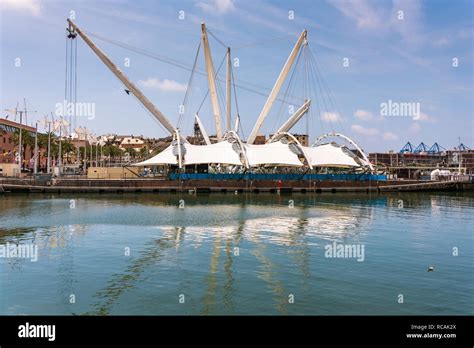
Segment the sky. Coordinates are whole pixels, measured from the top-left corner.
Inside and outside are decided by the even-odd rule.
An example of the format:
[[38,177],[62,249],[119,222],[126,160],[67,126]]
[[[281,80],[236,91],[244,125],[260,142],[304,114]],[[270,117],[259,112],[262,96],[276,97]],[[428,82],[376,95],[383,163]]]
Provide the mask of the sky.
[[[232,100],[232,118],[234,122],[238,107],[244,138],[248,136],[288,56],[302,30],[308,29],[307,43],[261,128],[261,133],[275,132],[285,119],[307,99],[311,99],[311,111],[291,130],[296,133],[309,133],[311,142],[324,133],[337,132],[347,135],[368,152],[398,150],[408,141],[416,145],[422,141],[429,146],[436,142],[445,148],[454,148],[460,141],[474,149],[473,98],[473,25],[474,3],[469,0],[378,0],[297,0],[293,1],[205,0],[170,1],[120,0],[114,1],[0,0],[0,105],[4,118],[19,101],[21,108],[26,97],[29,124],[57,110],[66,93],[66,19],[72,16],[74,21],[121,69],[174,125],[178,125],[182,133],[188,135],[192,132],[194,114],[198,111],[208,133],[215,133],[206,77],[196,72],[189,84],[192,67],[200,40],[201,21],[205,23],[211,33],[209,41],[216,71],[225,56],[226,46],[231,46],[237,98]],[[81,38],[77,38],[77,102],[94,107],[94,114],[78,116],[76,126],[82,126],[97,134],[115,133],[162,137],[168,134],[132,95],[127,95],[122,84],[106,67]],[[125,44],[172,61],[173,65],[121,47]],[[224,121],[224,83],[219,83],[218,91]],[[197,69],[202,72],[205,68],[202,48],[197,59]],[[218,71],[218,78],[225,81],[225,67]],[[180,118],[179,109],[186,97],[184,113]],[[414,107],[396,114],[403,105]]]

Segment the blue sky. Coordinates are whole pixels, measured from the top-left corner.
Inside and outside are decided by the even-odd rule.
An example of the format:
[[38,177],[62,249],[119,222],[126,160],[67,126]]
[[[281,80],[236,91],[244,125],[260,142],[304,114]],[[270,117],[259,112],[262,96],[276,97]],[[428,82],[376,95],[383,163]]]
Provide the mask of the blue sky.
[[[66,18],[74,11],[76,24],[85,31],[174,59],[191,68],[200,38],[200,23],[204,21],[212,33],[232,49],[232,56],[239,59],[239,66],[234,68],[236,83],[259,93],[237,88],[238,104],[245,136],[249,134],[270,90],[299,34],[304,28],[308,30],[309,47],[327,87],[320,92],[315,88],[312,112],[295,127],[294,132],[309,132],[312,140],[323,132],[338,131],[354,138],[366,151],[399,150],[408,140],[416,144],[422,141],[430,145],[436,141],[447,149],[457,145],[459,136],[464,143],[474,149],[473,100],[473,2],[468,0],[392,1],[347,0],[277,1],[223,0],[169,1],[120,1],[0,0],[1,109],[12,108],[26,96],[29,109],[39,111],[30,115],[29,123],[56,109],[55,105],[64,99],[65,72]],[[131,95],[126,95],[121,84],[84,43],[80,38],[78,44],[78,102],[95,103],[96,118],[78,117],[79,124],[99,134],[107,133],[130,134],[160,137],[166,133]],[[175,125],[178,119],[178,108],[183,102],[189,71],[149,58],[98,39],[92,38]],[[196,75],[184,117],[180,127],[185,135],[191,132],[194,115],[208,90],[205,76]],[[388,101],[421,103],[419,117],[385,117],[380,115],[380,104]],[[275,131],[287,115],[288,104],[277,101],[261,129],[265,134]],[[220,64],[226,49],[211,37],[210,41],[215,67]],[[210,134],[214,130],[207,98],[199,112]],[[293,95],[302,100],[304,80],[301,73],[294,85]],[[198,60],[198,67],[204,68],[202,53]],[[130,59],[130,67],[123,67],[126,58]],[[15,67],[16,58],[21,58],[21,66]],[[184,11],[185,19],[179,20],[180,11]],[[457,67],[452,66],[454,57],[458,63]]]

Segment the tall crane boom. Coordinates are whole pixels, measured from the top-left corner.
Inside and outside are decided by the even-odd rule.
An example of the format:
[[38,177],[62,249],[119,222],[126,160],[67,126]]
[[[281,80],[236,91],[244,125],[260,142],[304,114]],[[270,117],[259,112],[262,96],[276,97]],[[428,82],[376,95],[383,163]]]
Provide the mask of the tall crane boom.
[[96,46],[90,38],[73,22],[69,19],[67,19],[70,26],[84,41],[94,52],[99,58],[109,69],[127,88],[143,105],[167,130],[172,135],[175,133],[176,129],[161,111],[157,109],[153,103],[141,92],[109,58],[100,48]]
[[211,101],[213,110],[216,132],[217,139],[221,141],[222,137],[221,116],[217,93],[214,68],[211,54],[209,44],[205,23],[202,23],[201,26],[202,36],[202,40],[204,51],[206,66],[206,70],[208,79],[208,83]]
[[304,30],[299,37],[284,66],[278,77],[276,82],[261,112],[247,141],[248,144],[253,144],[263,123],[271,108],[286,78],[296,58],[300,48],[307,36],[307,30]]

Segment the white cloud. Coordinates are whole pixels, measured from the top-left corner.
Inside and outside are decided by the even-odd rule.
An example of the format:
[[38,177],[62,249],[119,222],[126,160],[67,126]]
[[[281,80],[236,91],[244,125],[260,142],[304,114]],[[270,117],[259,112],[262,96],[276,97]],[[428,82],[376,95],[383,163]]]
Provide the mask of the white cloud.
[[414,123],[409,127],[409,131],[413,133],[418,133],[421,129],[421,128],[420,124],[415,122],[416,123]]
[[439,40],[434,41],[433,45],[436,46],[440,47],[441,46],[446,46],[450,44],[450,42],[446,37],[442,37],[438,39]]
[[398,135],[394,134],[396,133],[388,132],[384,132],[383,135],[383,139],[388,141],[397,140],[399,139]]
[[419,113],[419,114],[413,117],[413,120],[418,121],[432,121],[432,118],[426,114],[422,112]]
[[324,112],[321,117],[322,120],[326,122],[331,122],[342,121],[342,117],[337,113],[333,112]]
[[[423,12],[422,4],[420,1],[406,0],[393,0],[393,8],[391,16],[391,28],[401,36],[406,43],[413,44],[421,43],[424,39],[422,34]],[[399,19],[398,16],[399,11],[403,11],[403,19]]]
[[[387,33],[391,32],[396,33],[402,38],[404,42],[412,45],[421,43],[424,39],[423,34],[423,9],[421,1],[409,0],[392,0],[392,4],[391,8],[380,4],[382,2],[366,0],[326,0],[346,17],[355,22],[357,28],[379,33]],[[399,18],[402,14],[403,18]]]
[[371,136],[369,135],[376,135],[380,132],[377,129],[373,128],[366,128],[362,126],[358,125],[352,125],[351,127],[352,131],[359,134]]
[[182,84],[176,81],[167,79],[161,80],[157,78],[147,78],[149,79],[139,81],[139,84],[147,88],[160,89],[158,90],[166,91],[170,91],[174,92],[181,91],[185,91],[187,87],[187,85],[186,84]]
[[367,29],[376,29],[381,27],[383,23],[378,12],[371,5],[368,1],[364,0],[329,0],[328,2],[344,15],[349,18],[355,21],[358,28]]
[[0,9],[5,11],[10,10],[30,14],[34,16],[39,16],[41,13],[41,9],[39,0],[0,0]]
[[217,14],[224,14],[232,11],[236,9],[234,5],[233,0],[210,0],[208,1],[203,2],[199,2],[195,5],[205,12]]
[[373,117],[372,113],[368,111],[360,109],[354,112],[354,116],[359,119],[365,121],[371,120]]

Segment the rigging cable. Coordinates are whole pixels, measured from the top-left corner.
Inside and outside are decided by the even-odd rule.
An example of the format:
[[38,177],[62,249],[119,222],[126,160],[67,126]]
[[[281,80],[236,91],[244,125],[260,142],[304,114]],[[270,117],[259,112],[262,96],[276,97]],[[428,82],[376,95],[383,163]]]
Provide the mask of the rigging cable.
[[242,124],[240,117],[239,109],[238,104],[237,95],[235,85],[235,81],[233,69],[233,66],[231,66],[231,73],[233,89],[235,103],[237,116],[238,120],[239,129],[238,128],[237,133],[240,128],[241,131],[242,137],[242,139],[245,139],[244,134],[244,132]]
[[182,104],[184,108],[183,113],[180,113],[178,118],[177,127],[178,128],[180,127],[182,119],[183,118],[187,108],[188,102],[189,97],[191,93],[191,86],[193,81],[195,69],[196,69],[197,63],[198,58],[201,46],[201,42],[199,42],[199,43],[194,60],[193,67],[191,74],[189,78],[183,102]]
[[[147,51],[143,49],[132,46],[115,40],[106,38],[96,34],[88,32],[85,33],[100,40],[122,48],[153,59],[179,68],[190,72],[193,70],[184,63],[171,58],[165,57],[161,55]],[[268,96],[268,92],[272,90],[266,87],[260,86],[247,81],[241,81],[246,84],[255,88],[251,88],[243,85],[237,84],[236,83],[236,87],[250,92],[256,94],[266,97]],[[200,69],[196,69],[197,73],[203,76],[207,75],[205,71]],[[217,76],[218,81],[223,81],[224,79],[220,78]],[[267,92],[262,92],[255,89],[256,88]],[[297,97],[291,96],[293,98],[297,99]]]
[[[316,71],[321,77],[321,80],[324,88],[326,89],[329,101],[332,107],[338,114],[342,116],[340,109],[335,101],[335,98],[333,98],[332,94],[328,85],[323,75],[318,68],[318,64],[311,51],[310,51],[312,59],[313,59]],[[343,132],[344,133],[346,133],[344,126],[341,120],[337,118],[337,121]]]

